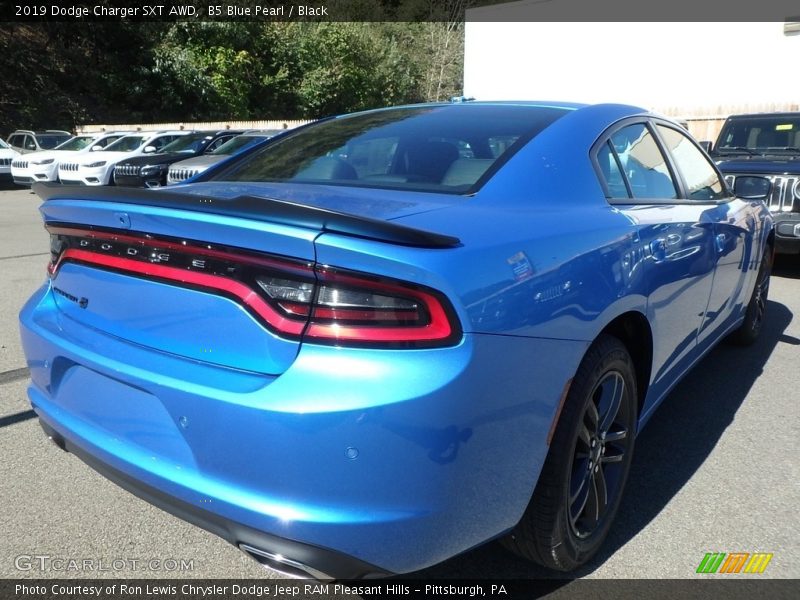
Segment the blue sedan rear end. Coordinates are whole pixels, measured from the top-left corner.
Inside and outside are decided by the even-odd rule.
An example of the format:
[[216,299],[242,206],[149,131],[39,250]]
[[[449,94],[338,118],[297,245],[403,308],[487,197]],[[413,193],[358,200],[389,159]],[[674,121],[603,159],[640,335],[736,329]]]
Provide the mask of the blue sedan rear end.
[[[569,570],[589,560],[608,532],[624,486],[636,432],[682,375],[725,335],[752,342],[763,321],[771,260],[772,222],[762,202],[733,196],[701,150],[675,126],[632,107],[529,103],[406,106],[325,120],[234,158],[172,191],[38,187],[52,251],[48,280],[20,312],[22,339],[32,378],[28,393],[43,426],[53,439],[132,492],[239,545],[263,563],[288,573],[352,578],[411,572],[500,536],[514,551],[554,569]],[[550,505],[558,517],[532,532]]]

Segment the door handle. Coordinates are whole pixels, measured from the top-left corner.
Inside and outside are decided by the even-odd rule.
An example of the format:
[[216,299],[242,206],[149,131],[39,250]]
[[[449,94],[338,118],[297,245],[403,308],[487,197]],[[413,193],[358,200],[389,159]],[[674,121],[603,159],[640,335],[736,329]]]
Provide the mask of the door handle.
[[651,255],[656,262],[664,261],[666,254],[666,243],[665,239],[661,238],[657,238],[652,241],[649,245]]
[[722,254],[725,250],[727,245],[728,237],[725,233],[721,233],[715,236],[715,240],[717,251]]

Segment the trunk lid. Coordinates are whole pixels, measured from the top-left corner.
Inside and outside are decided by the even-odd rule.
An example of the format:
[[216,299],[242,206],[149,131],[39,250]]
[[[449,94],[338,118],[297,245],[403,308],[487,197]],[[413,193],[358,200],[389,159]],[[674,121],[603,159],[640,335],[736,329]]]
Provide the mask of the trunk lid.
[[[179,192],[115,188],[68,188],[38,184],[34,189],[46,200],[40,209],[52,238],[51,284],[56,304],[66,317],[112,336],[142,346],[194,360],[271,375],[283,373],[296,357],[308,317],[301,312],[287,316],[274,307],[296,305],[286,294],[310,294],[316,284],[314,239],[324,230],[411,246],[448,247],[459,244],[457,239],[393,224],[388,220],[441,207],[440,201],[377,197],[374,190],[339,190],[314,186],[184,185]],[[257,192],[270,198],[253,196]]]

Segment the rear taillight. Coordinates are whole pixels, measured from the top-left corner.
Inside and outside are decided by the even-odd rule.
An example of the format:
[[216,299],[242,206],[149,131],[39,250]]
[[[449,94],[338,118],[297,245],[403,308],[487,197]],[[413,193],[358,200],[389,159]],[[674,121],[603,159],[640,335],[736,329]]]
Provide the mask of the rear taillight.
[[455,343],[461,332],[454,326],[455,318],[446,300],[436,292],[410,284],[327,267],[317,267],[315,286],[310,286],[303,282],[277,277],[257,279],[258,284],[280,311],[288,318],[305,317],[308,321],[303,338],[312,341],[339,343],[345,345],[378,345],[422,347]]
[[278,257],[184,240],[174,240],[134,234],[51,226],[51,262],[48,269],[53,277],[64,262],[74,262],[183,286],[199,288],[231,298],[243,306],[269,329],[281,336],[329,344],[377,347],[428,347],[452,345],[460,338],[461,332],[452,307],[443,295],[431,289],[404,282]]

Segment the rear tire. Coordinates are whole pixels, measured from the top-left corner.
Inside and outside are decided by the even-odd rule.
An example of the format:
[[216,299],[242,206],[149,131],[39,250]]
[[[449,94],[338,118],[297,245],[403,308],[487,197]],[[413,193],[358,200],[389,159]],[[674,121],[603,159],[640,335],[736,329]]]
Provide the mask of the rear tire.
[[761,332],[766,317],[768,293],[772,267],[772,254],[771,249],[768,245],[765,250],[758,272],[754,289],[747,307],[744,321],[740,327],[729,335],[728,341],[733,344],[743,346],[751,345],[757,340]]
[[501,543],[518,555],[554,570],[570,571],[586,563],[597,551],[605,540],[618,508],[631,463],[637,419],[637,390],[633,363],[625,346],[615,337],[603,333],[590,347],[580,365],[571,385],[544,465],[531,500],[520,522]]

